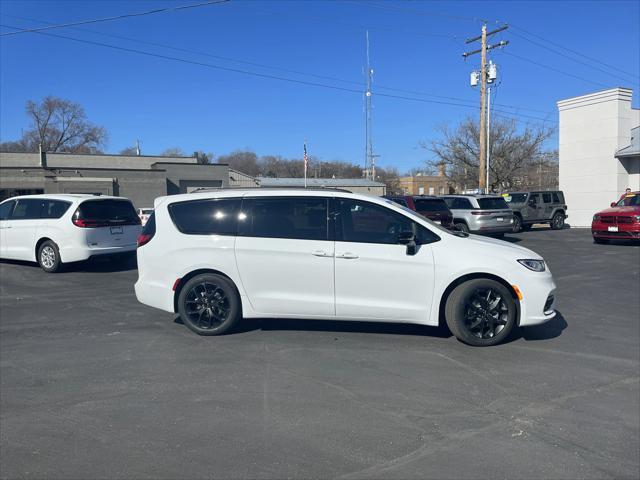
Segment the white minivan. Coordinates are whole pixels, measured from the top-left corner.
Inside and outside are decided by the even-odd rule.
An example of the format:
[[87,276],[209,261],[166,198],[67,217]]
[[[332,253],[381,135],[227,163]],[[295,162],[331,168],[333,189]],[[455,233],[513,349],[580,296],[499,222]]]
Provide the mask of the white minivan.
[[179,313],[183,323],[199,335],[217,335],[228,331],[243,317],[318,319],[415,323],[436,326],[444,319],[454,335],[463,342],[479,346],[493,345],[505,339],[514,327],[539,324],[554,318],[554,281],[543,259],[535,252],[506,242],[444,229],[416,213],[387,199],[328,189],[250,189],[212,191],[157,198],[153,213],[139,237],[137,254],[139,274],[135,289],[139,302],[167,311]]
[[119,197],[71,194],[41,194],[13,197],[0,203],[0,258],[16,260],[35,261],[47,272],[57,272],[64,263],[81,261],[97,255],[115,254],[134,251],[136,247],[136,240],[141,230],[140,220],[130,200]]

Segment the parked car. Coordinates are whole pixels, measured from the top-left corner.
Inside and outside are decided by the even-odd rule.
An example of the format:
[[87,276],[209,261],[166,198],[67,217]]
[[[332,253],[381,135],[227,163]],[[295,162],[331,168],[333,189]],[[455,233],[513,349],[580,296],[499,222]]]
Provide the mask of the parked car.
[[386,195],[384,197],[408,208],[435,222],[440,224],[447,228],[453,228],[453,216],[443,199],[435,196],[428,196],[422,195],[418,196],[400,195]]
[[526,326],[543,323],[554,317],[554,281],[542,257],[532,251],[507,242],[450,231],[387,199],[331,189],[250,189],[213,191],[156,198],[154,211],[138,239],[138,276],[134,291],[140,303],[178,314],[185,325],[200,335],[216,335],[230,331],[242,317],[314,319],[393,322],[438,325],[442,318],[457,338],[471,345],[488,346],[504,340],[516,325]]
[[38,262],[42,269],[48,272],[58,271],[63,263],[85,260],[92,256],[121,253],[135,250],[137,237],[141,230],[140,221],[130,200],[118,197],[67,194],[53,195],[40,194],[14,197],[0,203],[0,258]]
[[153,209],[151,208],[138,208],[137,211],[138,216],[141,220],[141,224],[144,226],[148,220],[148,219],[153,211]]
[[452,213],[454,218],[454,227],[459,230],[467,233],[490,234],[499,236],[512,231],[513,225],[513,212],[510,210],[503,197],[496,195],[489,195],[477,194],[471,195],[462,194],[458,195],[447,195],[442,197],[448,206]]
[[593,238],[596,243],[608,243],[609,240],[640,240],[640,190],[629,194],[617,202],[613,202],[609,208],[599,212],[594,215],[591,228]]
[[549,224],[552,229],[557,230],[564,228],[566,218],[568,218],[567,207],[562,191],[534,191],[530,192],[513,192],[502,194],[505,200],[514,213],[513,233],[516,233],[535,224]]

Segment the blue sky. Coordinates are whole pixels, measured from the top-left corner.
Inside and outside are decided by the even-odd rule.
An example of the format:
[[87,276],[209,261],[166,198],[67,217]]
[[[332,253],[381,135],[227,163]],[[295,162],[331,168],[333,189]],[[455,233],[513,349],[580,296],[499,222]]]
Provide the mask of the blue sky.
[[[236,149],[251,149],[260,155],[301,156],[303,139],[307,138],[309,153],[325,160],[364,162],[363,69],[365,54],[365,29],[369,30],[374,83],[373,142],[381,166],[395,166],[402,171],[418,166],[431,155],[419,145],[437,137],[439,125],[454,125],[469,115],[478,115],[478,92],[469,86],[469,73],[480,63],[477,55],[464,62],[461,53],[476,46],[464,45],[464,39],[479,34],[482,19],[488,20],[490,30],[501,20],[512,27],[491,40],[510,40],[509,46],[490,55],[499,66],[501,82],[493,99],[503,113],[519,118],[519,124],[557,122],[556,100],[618,86],[632,87],[637,108],[640,49],[640,1],[565,2],[537,1],[470,2],[452,1],[231,1],[227,3],[71,28],[49,29],[51,33],[223,67],[344,88],[355,92],[300,84],[216,69],[31,33],[0,37],[0,141],[16,139],[29,122],[24,113],[24,102],[51,94],[82,103],[90,120],[109,130],[108,152],[116,152],[141,140],[143,153],[156,154],[169,147],[179,147],[188,153],[198,149],[221,155]],[[83,20],[194,3],[198,0],[166,1],[0,1],[1,24],[25,28]],[[375,92],[441,102],[464,103],[467,107],[379,96]],[[114,35],[184,49],[178,50],[113,37]],[[211,55],[283,69],[277,70],[216,58]],[[386,86],[419,94],[382,89]],[[330,78],[300,75],[291,70]],[[548,144],[552,149],[557,143],[557,135]]]

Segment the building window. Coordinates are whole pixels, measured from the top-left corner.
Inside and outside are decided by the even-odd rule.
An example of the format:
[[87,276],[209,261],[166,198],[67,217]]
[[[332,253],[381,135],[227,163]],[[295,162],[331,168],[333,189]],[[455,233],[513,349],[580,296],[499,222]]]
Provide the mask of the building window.
[[434,187],[429,187],[429,195],[434,195],[435,191]]
[[440,186],[442,187],[439,187],[439,194],[441,194],[441,195],[445,193],[445,189],[444,186]]
[[419,195],[423,195],[424,193],[424,187],[419,187],[418,189],[418,193]]

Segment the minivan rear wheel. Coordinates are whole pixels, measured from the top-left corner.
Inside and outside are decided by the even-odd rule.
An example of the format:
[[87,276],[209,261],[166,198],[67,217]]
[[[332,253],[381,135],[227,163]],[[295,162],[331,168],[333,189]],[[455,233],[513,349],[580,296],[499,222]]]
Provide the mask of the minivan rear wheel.
[[39,265],[45,272],[52,273],[59,271],[62,264],[60,257],[58,246],[52,241],[46,240],[39,246],[37,254],[37,260]]
[[178,300],[178,310],[183,323],[190,329],[200,335],[219,335],[227,332],[235,326],[241,317],[241,308],[240,299],[235,286],[230,280],[223,276],[216,274],[201,274],[190,279],[181,289]]
[[473,346],[489,346],[497,344],[507,338],[514,327],[517,319],[517,308],[511,292],[502,284],[494,280],[486,278],[480,278],[467,281],[457,286],[448,297],[445,309],[445,316],[448,327],[458,340]]

